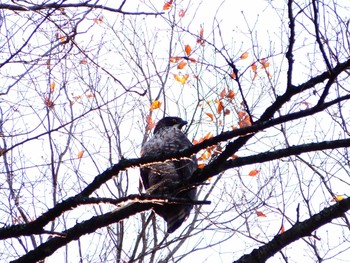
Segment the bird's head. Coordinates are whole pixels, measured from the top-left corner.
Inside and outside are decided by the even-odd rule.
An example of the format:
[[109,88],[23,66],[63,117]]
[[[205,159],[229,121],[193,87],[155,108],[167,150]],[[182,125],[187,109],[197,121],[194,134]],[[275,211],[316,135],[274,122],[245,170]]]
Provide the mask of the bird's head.
[[154,134],[155,134],[160,130],[163,128],[168,127],[175,127],[179,129],[180,129],[185,125],[187,124],[187,121],[185,121],[178,117],[166,117],[162,119],[157,123],[157,124],[154,130]]

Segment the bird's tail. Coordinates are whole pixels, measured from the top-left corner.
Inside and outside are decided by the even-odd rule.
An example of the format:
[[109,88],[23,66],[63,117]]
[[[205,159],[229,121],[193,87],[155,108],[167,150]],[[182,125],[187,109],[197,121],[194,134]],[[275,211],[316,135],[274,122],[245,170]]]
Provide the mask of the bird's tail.
[[167,223],[167,232],[170,233],[174,232],[177,228],[179,228],[182,224],[188,217],[193,206],[191,205],[162,205],[161,207],[155,208],[155,212],[159,215],[164,218],[164,219]]

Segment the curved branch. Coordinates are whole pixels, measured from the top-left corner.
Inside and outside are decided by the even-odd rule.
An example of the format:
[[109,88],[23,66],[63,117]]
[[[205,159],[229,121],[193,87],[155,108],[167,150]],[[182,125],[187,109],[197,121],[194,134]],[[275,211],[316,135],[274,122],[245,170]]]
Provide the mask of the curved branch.
[[255,249],[249,254],[243,256],[234,263],[243,263],[264,262],[286,246],[299,239],[308,236],[310,236],[312,232],[335,219],[343,216],[345,212],[350,211],[350,198],[347,198],[329,207],[324,209],[320,212],[312,216],[308,219],[302,222],[299,222],[294,225],[288,230],[283,233],[276,236],[270,241],[266,244],[257,249]]

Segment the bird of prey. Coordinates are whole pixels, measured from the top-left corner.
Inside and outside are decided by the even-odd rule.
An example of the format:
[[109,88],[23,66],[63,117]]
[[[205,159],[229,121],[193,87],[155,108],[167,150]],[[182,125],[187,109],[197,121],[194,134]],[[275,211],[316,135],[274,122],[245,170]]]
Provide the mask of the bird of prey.
[[[172,197],[185,198],[190,200],[194,200],[196,196],[196,189],[194,188],[184,190],[177,192],[179,184],[183,181],[190,178],[197,168],[197,160],[194,155],[190,158],[178,160],[168,160],[164,162],[151,164],[145,166],[140,169],[143,185],[149,194],[153,194],[168,197]],[[156,156],[174,153],[192,146],[192,144],[181,130],[181,128],[188,123],[178,117],[165,117],[159,121],[155,127],[153,137],[144,144],[141,151],[141,157],[152,156]],[[173,233],[187,219],[193,206],[189,204],[164,204],[154,206],[154,211],[167,222],[167,233]]]

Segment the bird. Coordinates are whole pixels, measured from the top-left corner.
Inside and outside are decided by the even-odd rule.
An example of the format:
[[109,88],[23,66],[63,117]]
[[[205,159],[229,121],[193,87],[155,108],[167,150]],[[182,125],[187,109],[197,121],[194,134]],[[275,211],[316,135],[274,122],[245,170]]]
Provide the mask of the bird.
[[[144,187],[147,193],[165,197],[171,197],[184,198],[190,200],[195,200],[196,196],[196,188],[190,188],[178,192],[178,188],[182,181],[190,179],[198,166],[196,158],[194,154],[192,157],[178,160],[169,160],[159,163],[148,164],[140,168],[141,179]],[[186,136],[180,129],[188,123],[179,117],[164,117],[155,126],[153,137],[146,141],[141,150],[141,157],[158,156],[174,153],[189,148],[192,144]],[[191,204],[159,204],[154,206],[153,210],[167,222],[167,232],[172,233],[181,226],[183,222],[187,219],[193,207]]]

